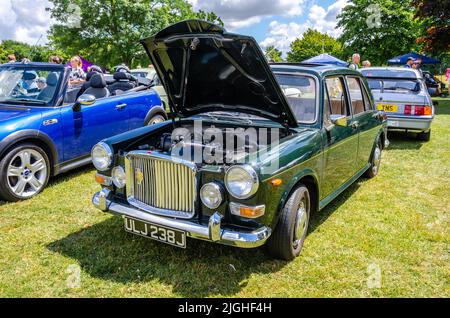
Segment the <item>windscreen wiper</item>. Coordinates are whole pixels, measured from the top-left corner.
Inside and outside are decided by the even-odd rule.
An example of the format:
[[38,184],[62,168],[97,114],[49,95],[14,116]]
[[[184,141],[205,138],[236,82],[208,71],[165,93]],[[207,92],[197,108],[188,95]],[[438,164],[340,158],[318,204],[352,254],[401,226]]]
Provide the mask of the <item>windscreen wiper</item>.
[[0,102],[3,103],[11,103],[15,104],[19,103],[31,103],[39,105],[44,105],[48,104],[44,101],[34,99],[20,98],[19,99],[15,99],[1,100]]

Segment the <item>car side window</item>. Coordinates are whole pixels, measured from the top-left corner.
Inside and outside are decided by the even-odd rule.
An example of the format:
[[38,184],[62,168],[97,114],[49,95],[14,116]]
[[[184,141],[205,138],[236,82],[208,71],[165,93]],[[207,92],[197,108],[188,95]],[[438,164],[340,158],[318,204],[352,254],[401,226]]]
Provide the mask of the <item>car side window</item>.
[[366,111],[373,110],[373,105],[372,107],[371,101],[368,95],[366,87],[363,82],[361,82],[363,95],[364,102],[365,108]]
[[326,90],[328,91],[328,95],[330,107],[330,115],[342,115],[347,117],[351,115],[350,114],[346,96],[344,82],[342,77],[329,77],[331,78],[326,78],[325,82],[326,86]]
[[347,77],[347,82],[349,90],[350,97],[352,105],[353,115],[356,115],[364,112],[365,110],[365,102],[364,104],[362,89],[361,84],[358,78],[354,77]]
[[324,109],[323,112],[324,120],[323,118],[324,127],[328,127],[332,125],[331,116],[331,106],[328,92],[327,87],[328,86],[324,85],[324,98],[323,105]]

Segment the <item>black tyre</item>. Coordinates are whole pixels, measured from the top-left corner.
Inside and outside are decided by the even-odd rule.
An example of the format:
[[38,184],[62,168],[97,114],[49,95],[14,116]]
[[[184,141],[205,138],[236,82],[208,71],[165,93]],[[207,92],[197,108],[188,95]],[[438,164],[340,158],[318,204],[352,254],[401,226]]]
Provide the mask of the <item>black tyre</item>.
[[382,145],[380,139],[378,139],[371,156],[371,163],[370,167],[366,172],[364,176],[369,179],[373,178],[377,176],[379,172],[381,164]]
[[309,191],[306,186],[300,185],[291,195],[281,212],[279,221],[267,244],[268,250],[271,255],[276,258],[291,261],[300,255],[308,229],[311,210],[311,203]]
[[48,182],[50,174],[50,163],[47,154],[38,146],[31,144],[21,144],[9,151],[0,162],[0,198],[7,201],[14,202],[29,199],[40,193],[46,186]]
[[430,141],[431,137],[431,130],[427,131],[429,132],[424,132],[418,133],[417,138],[422,141],[426,141],[426,142]]

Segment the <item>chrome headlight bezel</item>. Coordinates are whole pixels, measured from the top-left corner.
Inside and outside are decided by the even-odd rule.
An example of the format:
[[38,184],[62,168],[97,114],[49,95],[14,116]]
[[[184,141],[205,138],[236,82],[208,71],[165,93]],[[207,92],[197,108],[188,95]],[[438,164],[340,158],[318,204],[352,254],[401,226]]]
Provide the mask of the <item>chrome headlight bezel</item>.
[[[259,179],[258,175],[252,166],[248,165],[237,165],[229,168],[225,175],[225,185],[227,190],[233,198],[242,199],[247,199],[251,197],[258,191],[259,187]],[[241,173],[243,178],[241,182],[249,182],[249,187],[246,188],[245,191],[238,192],[235,186],[230,183],[237,181],[232,181],[234,173]],[[247,178],[247,180],[244,179]]]
[[112,180],[112,181],[117,188],[121,189],[125,188],[126,184],[126,174],[124,168],[121,166],[117,166],[113,168],[111,176]]
[[[200,198],[203,204],[210,209],[216,209],[223,203],[224,199],[223,191],[221,186],[214,182],[210,182],[203,185],[200,191]],[[210,187],[219,197],[220,198],[216,204],[212,204],[205,200],[205,192],[207,187]]]
[[[97,170],[102,171],[106,171],[110,169],[113,162],[113,151],[111,147],[105,143],[104,142],[100,142],[93,147],[91,153],[91,159],[94,166]],[[102,157],[101,158],[97,152],[96,154],[96,150],[103,151]],[[105,161],[102,163],[98,162],[101,160]]]

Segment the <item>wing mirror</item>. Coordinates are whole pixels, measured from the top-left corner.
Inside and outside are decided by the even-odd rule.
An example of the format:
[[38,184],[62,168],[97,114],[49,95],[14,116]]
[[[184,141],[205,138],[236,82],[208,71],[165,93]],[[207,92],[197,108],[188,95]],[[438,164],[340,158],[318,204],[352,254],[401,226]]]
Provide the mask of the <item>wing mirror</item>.
[[94,104],[96,101],[96,99],[94,95],[86,94],[82,94],[77,100],[73,107],[74,112],[75,111],[79,111],[81,110],[81,106],[88,106]]
[[339,115],[331,115],[330,118],[331,121],[334,125],[343,127],[347,127],[348,123],[347,121],[347,117],[344,115],[343,115],[337,114]]

